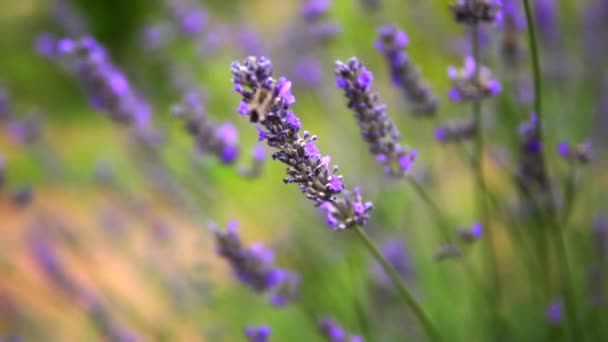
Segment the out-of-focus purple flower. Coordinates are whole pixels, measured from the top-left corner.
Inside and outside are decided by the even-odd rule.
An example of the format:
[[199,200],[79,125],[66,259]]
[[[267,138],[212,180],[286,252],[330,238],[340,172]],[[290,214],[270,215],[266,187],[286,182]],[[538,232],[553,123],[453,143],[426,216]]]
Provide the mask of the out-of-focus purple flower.
[[2,154],[0,154],[0,188],[1,190],[5,182],[6,176],[6,163],[4,158]]
[[146,126],[150,118],[150,108],[136,93],[132,88],[125,75],[116,67],[111,62],[105,49],[93,37],[86,37],[76,40],[62,39],[57,42],[58,58],[68,64],[78,77],[85,92],[88,96],[94,108],[108,113],[113,120],[120,123],[134,123],[138,126]]
[[550,303],[546,310],[546,317],[549,322],[553,325],[557,325],[561,323],[563,314],[563,303],[561,299],[562,298],[557,298]]
[[459,234],[460,239],[468,243],[471,243],[481,238],[483,234],[483,227],[481,223],[479,222],[474,222],[471,227],[467,229],[462,229],[458,231],[458,236]]
[[307,56],[302,58],[298,59],[294,67],[294,78],[297,82],[309,87],[314,87],[320,85],[322,81],[322,68],[320,62],[317,58],[311,56]]
[[396,126],[386,113],[386,105],[379,102],[379,96],[371,88],[373,76],[358,59],[353,57],[346,63],[339,61],[336,64],[335,74],[338,87],[344,90],[345,97],[348,101],[347,107],[352,110],[357,121],[363,138],[368,144],[370,151],[384,167],[385,173],[398,177],[403,176],[417,155],[413,150],[408,150],[399,143],[401,136]]
[[477,127],[474,121],[467,121],[465,122],[460,122],[448,125],[444,125],[440,126],[435,129],[435,138],[438,142],[443,143],[458,142],[471,139],[473,138],[477,130]]
[[285,183],[298,183],[301,190],[307,198],[313,201],[316,206],[323,206],[328,217],[332,218],[331,229],[344,229],[357,225],[365,225],[368,219],[367,213],[372,207],[370,201],[362,205],[360,193],[356,192],[352,193],[346,190],[335,192],[337,188],[331,183],[334,178],[341,178],[336,167],[332,169],[327,165],[327,156],[323,156],[315,144],[317,137],[305,131],[302,137],[298,134],[301,128],[300,120],[290,110],[290,106],[296,99],[285,95],[287,88],[288,80],[278,81],[272,77],[272,66],[271,61],[263,57],[247,57],[243,63],[234,62],[231,67],[235,89],[242,96],[243,102],[250,104],[262,91],[265,96],[270,96],[267,106],[263,109],[266,115],[260,116],[258,129],[264,133],[259,136],[271,147],[278,151],[272,154],[272,158],[288,165],[287,177],[283,179]]
[[238,132],[232,123],[225,123],[218,125],[210,120],[206,112],[202,94],[194,90],[190,90],[184,96],[183,101],[173,107],[173,113],[184,121],[185,127],[187,131],[195,141],[198,148],[201,152],[210,153],[218,157],[223,163],[228,164],[234,163],[239,156],[238,137]]
[[[454,66],[448,67],[448,77],[452,82],[452,86],[448,94],[451,100],[458,102],[463,101],[479,101],[486,98],[498,95],[501,90],[501,86],[488,67],[483,66],[478,66],[475,60],[471,56],[465,57],[464,68],[459,69]],[[476,74],[478,74],[478,78],[475,79]],[[480,70],[476,73],[478,67]]]
[[555,45],[560,38],[559,25],[557,15],[558,11],[556,7],[557,5],[555,0],[536,0],[533,2],[534,6],[535,23],[539,29],[541,39],[540,41],[550,45]]
[[353,335],[349,337],[347,333],[343,329],[333,318],[329,317],[322,317],[319,321],[318,325],[322,335],[326,338],[327,341],[334,342],[364,342],[363,337],[358,335]]
[[260,162],[265,160],[266,158],[266,150],[263,145],[256,145],[258,146],[254,147],[252,155],[254,160]]
[[32,115],[19,119],[16,118],[8,122],[7,128],[9,136],[14,143],[19,144],[32,144],[40,138],[43,125],[43,122],[40,116],[36,115]]
[[[398,239],[393,239],[385,242],[381,248],[382,253],[385,258],[403,279],[410,279],[412,275],[412,266],[409,258],[407,254],[404,242]],[[382,267],[379,263],[374,263],[372,270],[374,277],[384,288],[392,288],[392,282]]]
[[34,195],[33,188],[29,185],[24,185],[17,188],[13,193],[11,197],[11,201],[16,207],[23,208],[28,206],[32,202]]
[[193,37],[198,35],[206,28],[209,21],[209,16],[206,10],[201,7],[195,2],[188,0],[166,0],[165,3],[166,7],[170,10],[174,19],[182,34],[187,37]]
[[236,32],[234,34],[237,40],[239,46],[245,54],[250,55],[258,55],[263,53],[262,40],[258,32],[252,28],[248,27],[238,27]]
[[501,16],[502,0],[457,0],[449,6],[456,22],[464,24],[490,23],[502,20]]
[[240,282],[256,291],[260,293],[271,293],[270,301],[274,305],[284,305],[289,303],[295,299],[299,282],[299,276],[285,270],[277,268],[274,264],[274,255],[272,251],[267,249],[260,243],[252,244],[246,249],[242,244],[238,234],[236,221],[231,221],[228,226],[228,229],[224,231],[213,225],[211,228],[216,240],[216,249],[218,254],[229,262],[236,277]]
[[606,61],[605,56],[608,55],[608,40],[602,39],[608,31],[608,5],[608,1],[603,0],[587,1],[584,8],[584,18],[581,20],[584,24],[585,65],[584,66],[588,73],[588,77],[592,80],[603,81],[602,76],[606,66]]
[[270,327],[266,326],[260,326],[256,328],[252,327],[249,327],[245,329],[245,335],[248,339],[249,342],[266,342],[270,341],[271,330]]
[[36,37],[35,44],[35,48],[38,54],[44,57],[50,57],[54,56],[56,48],[56,37],[51,34],[47,32],[43,32]]
[[543,191],[547,190],[549,186],[549,179],[542,158],[543,146],[538,126],[538,118],[535,113],[531,113],[530,120],[522,124],[519,129],[520,139],[520,160],[518,169],[517,180],[520,186],[527,193],[534,193],[534,187]]
[[435,252],[433,257],[435,261],[440,261],[448,259],[455,259],[460,258],[462,257],[462,253],[458,246],[451,244],[446,244],[448,245],[443,245],[438,248]]
[[401,90],[411,106],[414,114],[418,116],[431,116],[435,115],[438,107],[438,101],[430,88],[421,78],[419,69],[411,62],[404,49],[408,44],[407,36],[404,31],[400,31],[394,26],[385,26],[379,29],[379,37],[376,43],[376,47],[385,57],[388,62],[393,85]]
[[164,48],[174,40],[175,33],[173,31],[171,26],[164,22],[158,24],[145,26],[140,34],[140,41],[144,49],[149,50],[155,50]]
[[590,140],[587,140],[582,143],[578,145],[572,145],[567,142],[563,141],[558,145],[558,152],[563,159],[570,162],[575,162],[581,164],[586,164],[590,162],[592,158],[592,144]]
[[522,46],[521,34],[526,29],[526,23],[523,14],[520,1],[514,0],[505,0],[505,3],[503,13],[503,19],[501,25],[502,33],[501,50],[503,59],[508,66],[516,66],[523,59],[524,53]]

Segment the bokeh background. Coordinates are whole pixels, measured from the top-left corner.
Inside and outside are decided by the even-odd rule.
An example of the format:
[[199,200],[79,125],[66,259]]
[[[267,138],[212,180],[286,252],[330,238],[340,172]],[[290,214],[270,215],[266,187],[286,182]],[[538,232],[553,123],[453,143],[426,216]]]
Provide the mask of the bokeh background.
[[[270,325],[274,341],[323,341],[315,320],[329,314],[349,332],[364,335],[368,341],[424,340],[420,327],[352,232],[334,232],[326,228],[324,216],[291,185],[283,184],[285,166],[270,159],[252,177],[252,150],[258,145],[256,129],[235,111],[241,98],[233,91],[229,64],[251,54],[271,57],[277,75],[287,75],[293,82],[294,108],[305,128],[318,136],[318,147],[338,164],[348,187],[358,186],[375,207],[366,229],[378,246],[397,241],[403,277],[448,341],[486,341],[487,312],[478,287],[488,287],[483,240],[464,247],[463,258],[472,265],[474,276],[465,272],[460,259],[436,261],[433,257],[442,244],[433,213],[405,181],[387,178],[368,150],[333,76],[334,62],[358,56],[375,75],[374,86],[402,134],[403,143],[418,150],[419,157],[410,173],[448,217],[454,232],[479,220],[475,199],[475,182],[467,159],[471,143],[441,144],[434,138],[437,125],[471,118],[470,106],[448,101],[447,65],[462,65],[463,57],[472,53],[467,29],[453,21],[447,1],[391,0],[334,0],[319,23],[307,23],[300,12],[304,1],[247,0],[219,1],[174,0],[0,0],[0,108],[0,149],[4,180],[0,186],[0,338],[14,341],[241,341],[245,326]],[[544,86],[545,152],[554,185],[563,200],[566,184],[572,184],[577,199],[564,228],[578,307],[589,340],[608,340],[608,315],[605,278],[608,227],[602,217],[608,203],[605,149],[608,114],[608,4],[605,0],[537,1],[553,6],[553,28],[539,25]],[[528,341],[566,339],[565,324],[547,319],[547,309],[560,298],[560,280],[548,288],[537,278],[544,271],[557,279],[562,266],[552,254],[549,271],[534,268],[535,245],[525,242],[535,228],[526,224],[511,177],[517,168],[519,147],[518,126],[530,117],[533,95],[524,22],[508,38],[502,25],[486,25],[482,32],[483,64],[490,66],[504,88],[500,95],[483,104],[485,178],[496,201],[490,220],[503,292],[500,315],[507,340]],[[45,38],[95,36],[151,108],[156,135],[142,138],[126,125],[117,124],[91,107],[72,71],[45,53]],[[227,263],[216,255],[209,222],[223,226],[236,219],[244,243],[259,241],[274,250],[277,264],[301,274],[300,294],[295,303],[278,309],[234,279]],[[409,34],[407,53],[441,101],[436,118],[414,118],[400,92],[391,85],[386,61],[374,47],[379,26],[392,23]],[[212,154],[200,153],[171,108],[184,97],[184,84],[201,90],[208,115],[218,122],[231,121],[239,131],[240,158],[234,165],[225,165]],[[572,167],[557,154],[559,141],[579,142],[592,140],[594,160],[588,165]],[[173,10],[183,5],[188,13],[204,13],[196,35],[180,34],[180,18]],[[516,44],[521,53],[514,62],[505,58],[505,44]],[[521,2],[512,2],[514,14],[522,20]]]

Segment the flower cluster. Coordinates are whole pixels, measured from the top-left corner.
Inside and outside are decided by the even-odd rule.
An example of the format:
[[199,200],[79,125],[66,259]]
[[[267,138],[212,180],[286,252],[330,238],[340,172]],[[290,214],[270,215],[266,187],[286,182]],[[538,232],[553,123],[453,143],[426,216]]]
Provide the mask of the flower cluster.
[[121,123],[136,123],[139,127],[147,124],[150,118],[150,108],[136,93],[123,73],[112,64],[105,49],[93,37],[85,37],[77,40],[65,39],[57,40],[56,55],[59,60],[65,62],[76,74],[93,107],[99,110],[107,112],[114,121]]
[[502,16],[502,0],[457,0],[455,3],[450,5],[450,10],[451,10],[455,20],[459,23],[466,24],[477,24],[482,22],[489,23],[500,21]]
[[359,335],[352,335],[349,337],[347,333],[343,329],[335,320],[329,317],[325,317],[319,320],[318,324],[322,334],[328,341],[333,342],[364,342],[364,338]]
[[481,238],[483,234],[483,227],[481,223],[479,222],[475,222],[471,227],[466,229],[462,229],[458,231],[458,234],[461,240],[468,243],[471,243]]
[[393,85],[401,89],[404,95],[410,104],[415,115],[422,116],[431,116],[435,115],[438,108],[438,101],[429,86],[421,79],[420,72],[409,58],[404,49],[408,44],[408,38],[405,32],[399,30],[394,26],[385,26],[379,29],[379,37],[376,42],[376,48],[383,53],[388,62]]
[[519,129],[520,139],[520,160],[517,178],[519,185],[524,191],[529,192],[534,186],[538,186],[542,190],[548,189],[549,185],[549,179],[542,160],[542,154],[543,146],[538,128],[538,118],[536,114],[532,113],[529,121],[522,124]]
[[268,342],[271,334],[271,330],[270,327],[266,326],[260,326],[256,328],[252,327],[249,327],[245,329],[245,334],[249,342]]
[[450,125],[444,125],[440,126],[435,129],[435,139],[439,142],[444,143],[455,142],[459,142],[464,140],[468,140],[473,138],[477,131],[477,127],[474,121],[467,121],[465,122],[461,122]]
[[560,324],[562,320],[563,306],[563,302],[560,297],[552,301],[547,308],[545,314],[547,319],[552,325],[556,325]]
[[357,58],[353,57],[346,64],[341,61],[336,62],[335,74],[337,81],[337,87],[343,89],[345,96],[348,100],[348,108],[352,110],[358,122],[363,139],[368,143],[370,152],[376,156],[376,160],[385,167],[385,173],[395,176],[402,176],[410,168],[417,156],[417,151],[408,149],[402,146],[399,141],[401,136],[394,122],[387,116],[386,105],[379,103],[379,95],[372,90],[373,75]]
[[558,147],[558,151],[561,157],[566,160],[570,162],[574,162],[582,164],[587,164],[592,158],[592,145],[590,140],[587,140],[582,143],[578,145],[573,145],[569,143],[564,141],[560,143]]
[[210,153],[217,156],[222,162],[228,164],[232,163],[237,159],[239,154],[238,139],[238,133],[234,125],[228,122],[218,125],[210,120],[206,112],[202,94],[194,89],[185,94],[181,103],[174,106],[173,113],[184,121],[185,128],[195,141],[199,150],[204,153]]
[[[454,66],[448,66],[448,76],[452,83],[452,87],[449,91],[449,96],[452,101],[479,101],[486,98],[498,95],[501,89],[499,81],[495,78],[490,69],[485,66],[478,66],[473,57],[469,56],[464,59],[464,67],[459,69]],[[479,67],[478,72],[476,69]]]
[[284,179],[284,183],[297,183],[305,196],[326,211],[328,225],[333,229],[344,229],[357,225],[365,225],[368,219],[368,212],[373,208],[370,202],[364,203],[358,189],[352,192],[346,190],[337,166],[330,167],[331,157],[322,155],[316,145],[316,137],[305,130],[300,137],[301,121],[289,108],[296,101],[291,92],[291,82],[282,76],[277,80],[272,77],[272,63],[266,58],[247,57],[243,63],[233,62],[231,69],[236,90],[243,98],[238,108],[240,115],[249,116],[251,122],[258,122],[259,139],[278,151],[272,153],[272,158],[287,165],[287,175]]
[[212,226],[211,228],[216,240],[217,252],[221,257],[227,260],[230,264],[234,273],[238,280],[255,291],[261,293],[271,293],[270,301],[273,305],[278,306],[286,305],[296,298],[300,276],[283,269],[277,268],[274,264],[274,256],[273,252],[267,249],[261,244],[257,243],[245,248],[242,244],[237,231],[237,223],[233,221],[228,224],[227,230],[220,230],[217,226]]
[[503,59],[507,65],[514,66],[518,64],[523,59],[523,49],[520,34],[526,27],[525,19],[517,1],[507,1],[504,6],[503,13],[503,19],[501,24],[502,28],[502,35],[501,50]]

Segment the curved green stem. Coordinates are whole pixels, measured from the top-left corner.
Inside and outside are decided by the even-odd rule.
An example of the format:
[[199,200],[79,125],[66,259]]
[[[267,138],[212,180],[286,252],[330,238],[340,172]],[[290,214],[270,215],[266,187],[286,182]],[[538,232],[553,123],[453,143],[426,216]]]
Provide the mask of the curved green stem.
[[421,323],[430,340],[436,342],[441,341],[440,336],[431,321],[413,296],[407,288],[398,273],[390,263],[385,258],[366,233],[361,226],[358,225],[353,228],[366,247],[380,264],[388,275],[402,297],[412,309],[415,315]]

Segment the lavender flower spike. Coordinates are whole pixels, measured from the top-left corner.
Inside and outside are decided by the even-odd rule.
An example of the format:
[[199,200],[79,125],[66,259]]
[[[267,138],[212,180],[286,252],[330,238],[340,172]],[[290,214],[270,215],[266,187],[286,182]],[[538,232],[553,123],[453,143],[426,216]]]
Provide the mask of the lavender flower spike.
[[420,72],[411,61],[404,50],[408,43],[407,35],[403,31],[399,31],[395,26],[385,26],[379,29],[379,37],[376,43],[376,47],[385,57],[388,62],[393,85],[400,88],[413,109],[413,113],[418,116],[432,116],[436,114],[438,106],[438,101],[428,85],[421,79]]
[[501,20],[502,15],[501,10],[502,4],[502,0],[457,0],[454,4],[450,5],[450,10],[451,10],[455,20],[460,23],[467,24],[475,24],[483,22],[490,23]]
[[417,151],[407,149],[399,144],[399,140],[401,136],[394,122],[389,119],[386,113],[386,105],[379,103],[378,95],[372,89],[373,75],[357,58],[353,57],[346,64],[340,61],[336,63],[335,73],[338,87],[344,90],[345,96],[348,100],[348,108],[353,111],[358,122],[363,139],[368,143],[370,152],[376,156],[376,160],[383,165],[387,174],[395,176],[403,176],[417,157]]
[[[458,69],[452,65],[448,69],[448,76],[452,82],[452,87],[449,92],[450,99],[454,101],[467,101],[471,102],[498,95],[501,90],[501,86],[488,67],[483,66],[479,66],[472,56],[465,57],[464,68]],[[480,68],[478,73],[475,72],[478,67]],[[478,74],[478,79],[475,79],[476,74]]]
[[219,125],[211,121],[206,112],[202,96],[199,92],[192,90],[185,94],[183,102],[173,107],[173,113],[177,116],[183,119],[185,128],[195,141],[198,148],[201,152],[215,154],[224,164],[231,164],[239,157],[238,137],[238,133],[235,127],[230,123],[226,123]]
[[275,267],[274,262],[274,256],[273,252],[265,248],[262,244],[258,243],[252,244],[246,249],[242,244],[237,231],[237,225],[236,221],[232,221],[228,226],[226,231],[221,230],[212,224],[211,229],[216,239],[217,253],[229,262],[236,277],[241,282],[255,291],[261,293],[272,292],[270,300],[273,305],[278,306],[282,306],[291,302],[297,294],[297,290],[299,282],[299,276],[290,272]]
[[70,66],[79,78],[85,91],[89,98],[94,108],[108,112],[113,121],[123,123],[129,123],[134,122],[143,127],[148,123],[150,116],[150,109],[137,95],[124,74],[112,64],[105,49],[92,37],[85,37],[77,40],[62,39],[57,42],[57,57]]
[[464,140],[468,140],[473,138],[477,131],[477,127],[474,121],[468,121],[466,122],[460,122],[449,125],[443,125],[436,128],[435,133],[435,138],[439,143],[459,142]]
[[266,326],[260,326],[256,328],[250,327],[249,327],[245,329],[245,334],[247,337],[249,342],[268,342],[271,334],[271,330],[270,327]]
[[331,158],[321,154],[315,143],[317,138],[306,131],[300,137],[301,121],[290,109],[296,98],[291,94],[291,82],[282,76],[277,80],[273,78],[271,61],[264,57],[257,58],[250,56],[243,63],[233,62],[231,69],[235,90],[243,97],[238,111],[243,115],[249,116],[252,122],[258,122],[259,139],[278,151],[272,154],[272,158],[287,165],[287,175],[284,179],[284,183],[297,183],[306,197],[325,210],[329,227],[333,229],[344,229],[359,225],[365,225],[368,219],[368,213],[372,208],[371,202],[363,202],[359,190],[347,191],[337,167],[330,167]]
[[318,323],[321,333],[328,341],[333,342],[364,342],[363,337],[358,335],[351,335],[349,338],[345,331],[340,326],[335,320],[330,317],[325,317],[320,319]]
[[558,151],[561,157],[565,160],[569,162],[573,162],[581,164],[587,164],[591,161],[592,157],[592,145],[590,140],[587,140],[582,143],[578,145],[572,145],[564,141],[559,144]]

